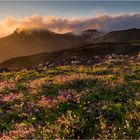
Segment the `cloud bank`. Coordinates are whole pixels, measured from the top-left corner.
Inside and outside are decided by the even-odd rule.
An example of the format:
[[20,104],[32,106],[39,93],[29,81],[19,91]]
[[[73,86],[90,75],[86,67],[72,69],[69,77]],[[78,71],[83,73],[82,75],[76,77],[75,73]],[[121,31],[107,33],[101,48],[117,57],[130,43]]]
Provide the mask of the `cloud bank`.
[[59,33],[73,32],[78,33],[83,30],[90,29],[95,29],[107,31],[117,30],[133,28],[140,28],[140,14],[133,13],[135,14],[121,14],[113,16],[112,16],[108,14],[102,14],[95,16],[97,17],[89,18],[83,18],[85,19],[78,18],[74,18],[66,19],[58,17],[52,16],[41,16],[35,15],[23,18],[19,19],[21,18],[10,17],[6,17],[5,19],[0,19],[0,37],[2,37],[6,36],[11,33],[17,28],[21,28],[26,29],[34,28],[45,29],[53,31]]

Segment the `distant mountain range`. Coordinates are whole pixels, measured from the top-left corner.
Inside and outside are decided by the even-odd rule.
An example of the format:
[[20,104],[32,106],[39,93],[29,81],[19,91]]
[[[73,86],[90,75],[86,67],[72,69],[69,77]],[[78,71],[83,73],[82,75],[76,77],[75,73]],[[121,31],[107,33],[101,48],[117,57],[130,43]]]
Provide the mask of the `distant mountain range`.
[[[81,50],[76,53],[80,56],[80,55],[85,53],[83,48],[89,47],[86,51],[86,54],[95,55],[96,53],[100,55],[105,54],[108,52],[110,53],[119,51],[122,53],[126,51],[128,55],[132,51],[136,52],[140,50],[140,29],[137,29],[133,28],[133,29],[114,31],[107,33],[102,32],[97,30],[87,30],[80,32],[82,33],[77,35],[70,33],[63,34],[59,34],[46,30],[21,30],[17,29],[14,33],[6,37],[0,39],[0,68],[10,68],[15,69],[21,67],[19,68],[35,67],[41,63],[44,63],[49,59],[50,62],[50,58],[54,60],[55,58],[59,60],[61,55],[66,57],[62,58],[65,59],[70,55],[73,56],[74,51],[76,48]],[[134,47],[136,48],[132,48],[134,43],[139,43]],[[71,50],[70,53],[66,53],[68,52],[64,50]],[[117,48],[114,49],[114,48],[117,44]],[[92,51],[89,49],[91,46],[92,50]],[[26,57],[21,57],[24,56]]]

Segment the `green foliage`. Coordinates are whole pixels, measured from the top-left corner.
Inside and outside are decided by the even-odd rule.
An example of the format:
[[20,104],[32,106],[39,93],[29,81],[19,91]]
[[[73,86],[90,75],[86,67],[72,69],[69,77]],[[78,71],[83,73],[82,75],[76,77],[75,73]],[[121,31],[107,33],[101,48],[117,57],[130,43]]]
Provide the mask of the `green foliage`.
[[100,64],[100,65],[85,67],[87,66],[65,66],[47,69],[26,70],[17,72],[0,73],[0,113],[1,117],[0,122],[0,137],[4,139],[23,139],[21,138],[28,139],[34,138],[41,139],[53,139],[57,138],[62,139],[89,139],[93,138],[108,139],[135,139],[139,138],[140,126],[140,73],[139,71],[140,63],[130,63],[124,66],[120,65],[111,68],[106,64]]

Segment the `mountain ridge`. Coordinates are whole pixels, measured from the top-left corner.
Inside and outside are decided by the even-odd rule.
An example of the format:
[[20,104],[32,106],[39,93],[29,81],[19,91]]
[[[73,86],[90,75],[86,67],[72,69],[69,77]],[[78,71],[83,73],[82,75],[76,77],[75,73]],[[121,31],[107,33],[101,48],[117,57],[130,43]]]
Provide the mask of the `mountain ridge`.
[[134,28],[130,28],[132,29],[122,30],[112,31],[108,33],[107,33],[101,37],[96,40],[95,42],[97,43],[112,42],[127,42],[136,41],[140,40],[140,29]]
[[21,31],[23,32],[18,33],[16,30],[15,32],[10,35],[9,35],[6,37],[0,38],[0,62],[2,62],[13,57],[17,57],[26,55],[30,55],[38,53],[49,52],[57,51],[65,49],[72,48],[79,46],[80,46],[83,44],[85,44],[85,42],[83,39],[83,37],[68,33],[64,34],[57,34],[53,32],[47,31],[35,32],[37,31],[31,32],[33,33],[27,32],[29,33]]
[[[0,50],[1,48],[0,55],[0,63],[4,62],[9,59],[17,57],[33,55],[41,53],[45,53],[58,52],[62,50],[72,49],[77,48],[82,48],[87,45],[93,44],[93,46],[97,46],[95,45],[98,44],[115,43],[139,42],[140,40],[140,29],[132,28],[133,29],[124,30],[114,31],[107,33],[101,32],[97,30],[91,29],[86,30],[81,32],[81,34],[77,35],[76,35],[72,33],[59,34],[48,30],[22,30],[18,29],[14,31],[14,33],[6,37],[2,38],[0,38]],[[101,52],[103,51],[99,49]],[[113,48],[108,48],[111,49]],[[99,50],[94,50],[97,51]]]

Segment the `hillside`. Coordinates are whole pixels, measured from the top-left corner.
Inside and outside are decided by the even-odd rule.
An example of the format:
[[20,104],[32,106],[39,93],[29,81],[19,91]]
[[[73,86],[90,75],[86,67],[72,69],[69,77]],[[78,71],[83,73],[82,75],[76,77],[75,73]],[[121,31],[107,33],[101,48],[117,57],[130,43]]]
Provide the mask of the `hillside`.
[[38,68],[31,70],[25,70],[17,72],[8,72],[0,73],[0,113],[1,117],[0,122],[0,139],[73,139],[138,139],[140,130],[140,116],[139,112],[140,102],[140,56],[137,58],[119,55],[108,55],[106,58],[101,60],[96,64],[88,66],[85,65],[81,66],[77,65],[69,66],[58,66],[50,68]]
[[96,40],[96,43],[100,43],[111,42],[129,42],[136,41],[140,41],[140,29],[133,28],[131,29],[126,30],[114,31],[110,32],[101,37]]
[[48,67],[64,65],[76,65],[74,64],[83,65],[92,65],[96,63],[98,63],[99,60],[107,56],[108,55],[114,54],[117,55],[122,55],[135,56],[139,54],[140,50],[140,43],[134,43],[130,42],[132,43],[110,43],[94,44],[88,45],[81,47],[73,49],[64,50],[56,52],[48,53],[42,53],[34,55],[19,57],[10,59],[0,64],[0,68],[2,69],[17,70],[27,69],[31,69],[39,67]]
[[58,34],[50,31],[44,30],[21,30],[21,32],[18,28],[14,33],[6,37],[2,38],[0,38],[0,62],[2,62],[13,57],[23,56],[26,55],[30,55],[45,52],[50,52],[67,49],[72,48],[79,46],[84,45],[86,41],[80,36],[75,35],[70,33],[62,34]]
[[90,30],[81,31],[81,33],[77,35],[72,33],[60,34],[55,33],[48,30],[41,30],[33,29],[29,30],[25,29],[26,30],[17,29],[14,33],[6,37],[2,38],[0,38],[0,63],[6,60],[10,59],[14,57],[18,57],[25,56],[42,53],[56,52],[57,51],[70,49],[82,47],[91,44],[111,43],[130,42],[136,42],[140,40],[140,29],[131,29],[127,30],[117,31],[110,32],[105,34],[104,32],[96,30],[88,29]]

